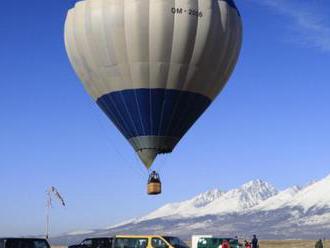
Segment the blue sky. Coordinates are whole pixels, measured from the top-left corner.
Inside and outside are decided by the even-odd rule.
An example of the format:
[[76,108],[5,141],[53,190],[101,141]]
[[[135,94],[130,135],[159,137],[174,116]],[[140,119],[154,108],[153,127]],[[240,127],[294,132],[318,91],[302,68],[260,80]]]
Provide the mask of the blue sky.
[[212,188],[229,189],[258,178],[268,181],[280,189],[296,184],[302,185],[312,180],[324,177],[330,173],[330,82],[330,21],[329,16],[330,2],[326,0],[303,1],[299,0],[237,0],[244,24],[244,41],[240,59],[233,76],[222,94],[183,139],[172,155],[160,157],[154,166],[161,171],[164,187],[164,195],[152,199],[145,195],[146,173],[129,145],[84,91],[68,62],[63,45],[63,27],[66,10],[73,5],[74,0],[12,0],[2,3],[3,12],[0,16],[0,66],[1,70],[0,101],[1,120],[0,129],[0,236],[35,234],[43,233],[47,186],[54,185],[61,191],[67,202],[67,207],[63,209],[56,206],[52,211],[52,235],[73,230],[105,227],[125,219],[146,213],[168,202],[185,199]]

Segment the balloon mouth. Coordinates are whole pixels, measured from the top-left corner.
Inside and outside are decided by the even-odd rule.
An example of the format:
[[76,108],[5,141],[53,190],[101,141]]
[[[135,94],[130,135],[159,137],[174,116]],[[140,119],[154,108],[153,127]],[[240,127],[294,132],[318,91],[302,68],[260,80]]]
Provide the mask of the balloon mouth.
[[169,153],[172,152],[172,151],[179,140],[178,139],[173,137],[159,136],[140,136],[129,139],[129,141],[135,150],[141,160],[147,169],[150,169],[154,161],[158,155],[159,154]]
[[153,163],[159,154],[165,154],[173,152],[171,151],[160,150],[154,149],[141,149],[143,150],[136,151],[140,159],[146,168],[147,169],[149,170],[152,166]]
[[142,149],[144,150],[137,151],[137,153],[139,157],[147,169],[150,169],[159,152],[157,150],[153,149]]

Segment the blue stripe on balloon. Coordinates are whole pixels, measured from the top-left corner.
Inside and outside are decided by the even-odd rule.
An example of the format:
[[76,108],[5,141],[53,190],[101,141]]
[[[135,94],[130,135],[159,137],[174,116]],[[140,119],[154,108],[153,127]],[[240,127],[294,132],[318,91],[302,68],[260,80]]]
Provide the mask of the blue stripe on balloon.
[[221,0],[224,1],[230,6],[236,10],[237,10],[238,14],[240,15],[239,11],[234,1],[235,0]]
[[139,136],[165,136],[181,138],[206,109],[210,105],[211,101],[209,98],[197,93],[168,89],[146,89],[134,89],[112,92],[101,97],[96,101],[100,107],[112,121],[127,139]]

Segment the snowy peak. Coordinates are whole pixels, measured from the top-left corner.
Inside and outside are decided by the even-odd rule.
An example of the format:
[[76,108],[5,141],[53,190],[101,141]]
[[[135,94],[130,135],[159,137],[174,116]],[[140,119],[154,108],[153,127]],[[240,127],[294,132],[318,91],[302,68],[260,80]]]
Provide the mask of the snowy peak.
[[208,191],[199,195],[191,200],[191,204],[192,203],[194,207],[199,208],[204,207],[210,203],[221,197],[224,193],[223,191],[217,189],[213,189],[213,190]]
[[256,181],[251,181],[243,185],[238,189],[234,189],[224,193],[223,195],[206,206],[197,213],[194,214],[198,215],[203,215],[222,214],[226,213],[244,211],[256,205],[274,195],[277,194],[277,190],[273,186],[268,183],[261,180],[254,180]]
[[233,197],[237,196],[243,209],[250,208],[271,197],[277,194],[278,193],[277,189],[276,189],[270,184],[261,180],[254,180],[242,185],[240,189],[233,190],[228,192],[227,196]]
[[251,191],[255,192],[258,191],[266,193],[266,194],[269,193],[274,194],[272,193],[277,193],[277,189],[275,188],[270,184],[262,180],[259,179],[257,180],[250,181],[242,185],[241,188],[243,190],[248,191],[252,192]]

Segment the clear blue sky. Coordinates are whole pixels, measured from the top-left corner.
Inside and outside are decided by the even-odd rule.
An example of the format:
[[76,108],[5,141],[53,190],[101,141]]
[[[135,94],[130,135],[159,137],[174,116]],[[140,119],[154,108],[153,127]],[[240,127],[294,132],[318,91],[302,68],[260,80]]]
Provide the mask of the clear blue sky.
[[131,148],[83,89],[69,64],[63,45],[63,27],[66,10],[76,1],[70,0],[11,0],[1,2],[2,12],[0,19],[0,67],[1,73],[0,96],[0,236],[11,235],[39,234],[44,231],[45,193],[48,186],[55,185],[63,194],[67,202],[67,209],[57,207],[52,210],[52,234],[80,229],[102,228],[126,219],[146,213],[168,202],[185,199],[212,188],[231,189],[249,180],[259,178],[270,182],[280,189],[296,184],[304,184],[311,180],[321,178],[330,173],[330,23],[329,15],[330,2],[326,0],[303,1],[299,0],[236,0],[244,21],[244,42],[240,59],[233,76],[222,94],[183,139],[173,154],[156,161],[156,168],[160,168],[164,186],[164,195],[152,199],[145,195],[146,174]]

